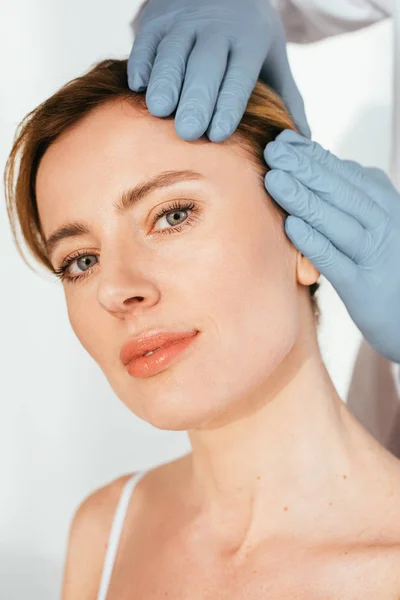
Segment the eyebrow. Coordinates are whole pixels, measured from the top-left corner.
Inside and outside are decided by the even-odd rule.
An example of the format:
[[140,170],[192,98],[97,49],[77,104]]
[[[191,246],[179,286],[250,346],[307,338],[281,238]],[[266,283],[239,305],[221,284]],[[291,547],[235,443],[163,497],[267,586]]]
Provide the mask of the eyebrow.
[[[165,171],[146,181],[140,183],[130,189],[123,191],[119,198],[113,204],[114,213],[121,216],[128,212],[132,207],[136,205],[154,191],[161,188],[168,187],[180,182],[194,180],[204,179],[204,176],[197,172],[192,170],[183,170],[179,171]],[[59,243],[66,238],[77,237],[90,233],[90,227],[84,222],[73,221],[62,225],[49,236],[45,242],[45,246],[48,256],[50,257]]]

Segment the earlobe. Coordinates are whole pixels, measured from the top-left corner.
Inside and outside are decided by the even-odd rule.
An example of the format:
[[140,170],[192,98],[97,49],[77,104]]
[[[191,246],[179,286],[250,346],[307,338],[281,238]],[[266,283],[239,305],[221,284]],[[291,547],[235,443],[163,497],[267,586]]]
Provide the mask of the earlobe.
[[316,283],[320,276],[320,273],[310,260],[305,257],[299,252],[297,252],[297,260],[296,267],[297,281],[304,286],[308,286]]

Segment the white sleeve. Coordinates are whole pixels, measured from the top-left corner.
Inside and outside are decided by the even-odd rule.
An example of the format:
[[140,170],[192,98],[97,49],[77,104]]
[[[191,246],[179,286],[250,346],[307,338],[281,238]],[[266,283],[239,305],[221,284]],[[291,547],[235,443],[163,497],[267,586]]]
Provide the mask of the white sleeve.
[[391,363],[391,368],[393,376],[395,388],[397,392],[400,403],[400,364],[395,363]]
[[[395,0],[271,0],[272,6],[276,9],[282,20],[285,28],[287,38],[289,42],[304,43],[316,41],[330,36],[352,31],[365,27],[393,15]],[[139,18],[145,6],[150,0],[144,0],[130,24],[134,35],[137,31]]]
[[272,4],[282,19],[285,29],[288,42],[304,43],[313,42],[331,36],[360,29],[393,15],[395,0],[271,0]]

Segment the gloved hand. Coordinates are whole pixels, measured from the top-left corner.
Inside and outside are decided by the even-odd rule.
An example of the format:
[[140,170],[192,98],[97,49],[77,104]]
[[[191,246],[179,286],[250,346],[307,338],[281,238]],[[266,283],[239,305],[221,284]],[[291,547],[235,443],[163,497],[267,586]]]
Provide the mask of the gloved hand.
[[153,116],[164,117],[171,115],[176,108],[175,127],[179,136],[188,141],[197,139],[207,131],[210,141],[222,141],[227,138],[236,130],[261,71],[261,77],[280,95],[299,130],[305,135],[310,136],[310,131],[305,114],[303,100],[295,84],[288,62],[284,30],[280,19],[268,0],[148,0],[138,18],[137,32],[128,62],[128,85],[134,91],[143,91],[147,86],[146,99],[148,110]]
[[267,145],[264,153],[265,159],[271,168],[265,178],[265,186],[270,195],[290,214],[285,221],[285,230],[293,243],[332,284],[343,301],[350,315],[366,339],[378,352],[393,362],[400,363],[400,195],[382,170],[374,168],[366,168],[353,161],[339,159],[316,143],[286,129],[272,142]]

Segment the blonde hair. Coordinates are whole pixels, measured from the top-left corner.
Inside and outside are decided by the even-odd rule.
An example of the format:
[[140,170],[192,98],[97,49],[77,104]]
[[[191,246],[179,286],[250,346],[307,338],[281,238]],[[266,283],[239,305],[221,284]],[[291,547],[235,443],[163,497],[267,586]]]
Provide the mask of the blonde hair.
[[[24,256],[17,234],[18,227],[29,250],[36,260],[48,270],[55,273],[47,252],[37,207],[35,184],[39,163],[47,148],[67,129],[78,122],[94,108],[116,99],[127,100],[143,110],[147,110],[144,93],[137,93],[130,90],[127,79],[127,60],[108,59],[100,62],[92,67],[88,72],[64,85],[54,94],[29,113],[18,126],[11,151],[6,164],[4,179],[7,210],[14,241],[21,256],[30,269],[31,267]],[[268,169],[263,158],[263,151],[267,143],[274,140],[279,133],[285,129],[297,130],[284,104],[278,95],[263,82],[258,81],[249,100],[246,110],[234,135],[239,137],[241,145],[248,150],[263,177]],[[309,286],[315,317],[319,319],[319,309],[315,296],[319,283]],[[278,210],[285,215],[289,214],[275,203]]]

